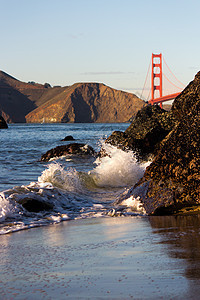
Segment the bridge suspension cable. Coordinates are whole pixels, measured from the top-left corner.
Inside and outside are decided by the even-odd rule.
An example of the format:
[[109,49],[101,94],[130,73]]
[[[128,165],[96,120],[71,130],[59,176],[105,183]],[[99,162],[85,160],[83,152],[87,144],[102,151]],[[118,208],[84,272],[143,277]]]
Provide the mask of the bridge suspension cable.
[[171,81],[169,80],[167,76],[163,73],[163,75],[168,82],[172,84],[172,85],[180,90],[184,89],[182,88],[181,88],[176,85]]
[[[166,66],[169,71],[174,77],[182,86],[182,88],[186,86],[174,75],[174,74],[170,69],[165,60],[163,56],[163,60]],[[173,84],[172,81],[171,83]],[[180,87],[180,89],[181,89],[181,88]]]
[[[142,99],[144,90],[145,90],[146,85],[148,77],[150,73],[151,62],[151,58],[149,64],[148,69],[145,80],[142,91],[140,98]],[[149,90],[149,94],[147,98],[148,101],[150,94],[150,88]]]

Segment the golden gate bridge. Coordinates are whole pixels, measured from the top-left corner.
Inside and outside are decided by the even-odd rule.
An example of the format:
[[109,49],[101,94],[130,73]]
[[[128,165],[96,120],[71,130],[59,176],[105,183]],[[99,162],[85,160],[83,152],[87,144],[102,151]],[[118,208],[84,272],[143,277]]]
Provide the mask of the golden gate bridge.
[[[151,69],[151,85],[149,90],[150,90],[147,100],[149,104],[160,104],[160,107],[162,107],[162,103],[166,101],[172,100],[178,96],[184,88],[185,86],[184,84],[180,82],[172,72],[168,66],[161,53],[160,54],[156,54],[152,53],[151,62],[150,62],[147,74],[142,92],[142,95],[145,89],[150,71]],[[176,92],[170,93],[163,88],[164,84],[164,80],[174,88],[176,89]],[[172,80],[169,79],[163,71],[163,61],[169,73],[173,76]],[[177,81],[177,84],[173,83]]]

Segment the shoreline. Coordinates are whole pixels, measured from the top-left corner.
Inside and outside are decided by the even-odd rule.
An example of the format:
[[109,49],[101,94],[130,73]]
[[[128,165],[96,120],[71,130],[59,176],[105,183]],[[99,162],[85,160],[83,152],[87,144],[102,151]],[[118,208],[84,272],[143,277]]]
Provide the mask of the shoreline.
[[188,217],[147,217],[140,217],[99,218],[75,220],[47,226],[34,228],[0,236],[1,243],[0,260],[1,273],[0,278],[0,291],[3,299],[71,299],[156,299],[163,298],[191,299],[200,292],[198,285],[194,289],[189,286],[195,284],[195,280],[190,280],[186,275],[188,260],[170,255],[170,244],[163,242],[163,230],[173,238],[177,237],[177,232],[172,236],[173,228],[179,228],[179,235],[183,230],[177,219],[185,221]]

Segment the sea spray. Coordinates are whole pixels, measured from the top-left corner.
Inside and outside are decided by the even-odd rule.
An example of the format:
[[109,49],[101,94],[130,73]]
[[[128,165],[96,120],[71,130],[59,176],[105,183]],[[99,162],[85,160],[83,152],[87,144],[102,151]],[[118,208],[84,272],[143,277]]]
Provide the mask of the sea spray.
[[140,197],[136,197],[136,199],[134,196],[130,196],[130,197],[122,201],[120,205],[123,206],[127,207],[129,209],[126,209],[127,213],[129,211],[133,212],[134,211],[138,213],[144,214],[145,216],[146,212],[140,200]]
[[95,163],[97,165],[93,170],[89,172],[97,186],[102,187],[126,187],[135,184],[143,175],[146,167],[148,163],[141,164],[137,162],[135,155],[132,151],[124,151],[116,147],[109,144],[103,143],[103,147],[107,155],[96,160]]
[[15,202],[11,202],[5,197],[4,193],[0,193],[0,222],[6,221],[5,220],[6,218],[10,218],[14,216],[16,214],[16,210],[18,212],[17,206]]
[[56,162],[57,163],[51,163],[48,167],[48,168],[43,171],[41,176],[39,177],[38,178],[38,182],[41,183],[50,183],[55,187],[66,190],[71,191],[80,191],[82,188],[78,173],[75,168],[69,168],[66,170],[64,170],[64,167],[60,164]]

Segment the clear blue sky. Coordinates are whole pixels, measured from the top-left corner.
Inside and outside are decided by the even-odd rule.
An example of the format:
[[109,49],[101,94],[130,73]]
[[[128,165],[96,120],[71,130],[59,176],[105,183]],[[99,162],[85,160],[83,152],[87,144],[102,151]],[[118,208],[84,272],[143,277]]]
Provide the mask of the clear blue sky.
[[152,53],[162,53],[168,65],[180,81],[186,85],[200,69],[199,65],[200,59],[200,41],[199,37],[200,27],[200,0],[86,0],[0,0],[0,12],[1,22],[0,31],[1,45],[0,50],[1,56],[0,69],[23,81],[35,81],[41,83],[47,82],[52,85],[70,85],[76,82],[102,82],[114,88],[128,91],[139,94],[144,84],[145,78]]

